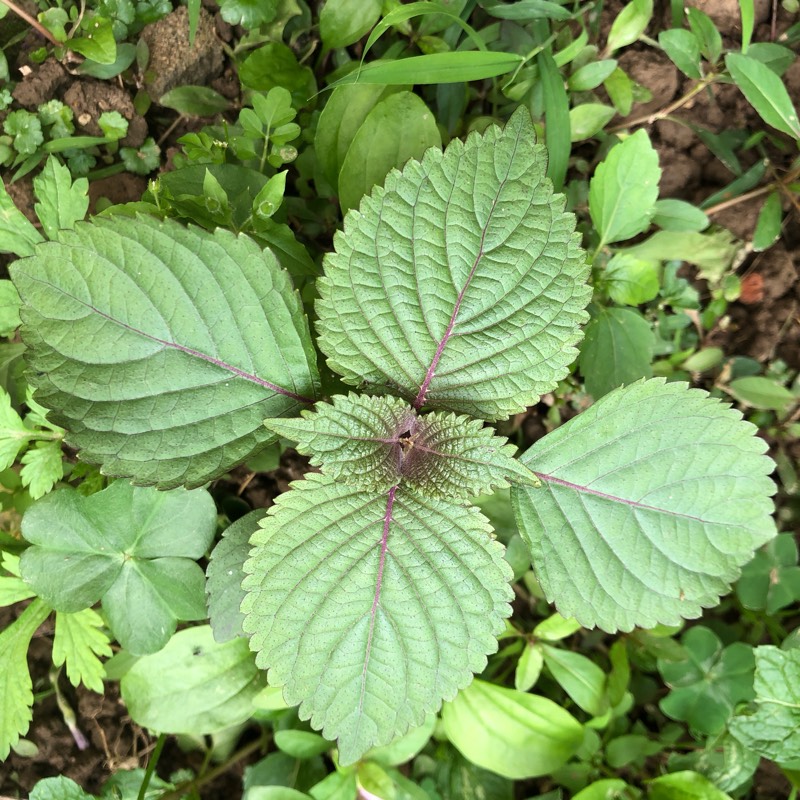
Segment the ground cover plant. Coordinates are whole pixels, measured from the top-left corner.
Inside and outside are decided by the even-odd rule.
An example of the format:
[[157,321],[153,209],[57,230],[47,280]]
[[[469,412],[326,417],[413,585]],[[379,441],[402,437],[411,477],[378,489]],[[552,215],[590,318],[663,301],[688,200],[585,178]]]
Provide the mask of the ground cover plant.
[[[608,7],[542,2],[220,3],[214,18],[199,4],[43,3],[37,12],[3,1],[9,33],[3,45],[6,190],[0,198],[0,248],[9,253],[8,280],[0,280],[0,476],[0,600],[7,611],[0,636],[0,779],[4,793],[31,797],[462,798],[703,798],[796,796],[800,755],[797,687],[797,369],[797,276],[787,249],[797,238],[796,8],[737,4],[730,24],[710,9],[640,2]],[[664,147],[680,139],[719,166],[717,189],[675,187],[683,156]],[[657,103],[642,66],[652,62],[675,83]],[[720,221],[752,208],[750,230]],[[59,763],[42,726],[64,735]]]

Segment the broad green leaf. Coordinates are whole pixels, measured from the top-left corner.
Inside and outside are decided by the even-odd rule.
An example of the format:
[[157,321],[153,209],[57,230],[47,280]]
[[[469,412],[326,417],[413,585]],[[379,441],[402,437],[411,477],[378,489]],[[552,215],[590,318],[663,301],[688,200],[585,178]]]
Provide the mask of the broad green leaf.
[[74,613],[57,612],[53,645],[53,663],[57,668],[66,663],[67,675],[74,687],[81,683],[91,690],[102,694],[105,670],[99,657],[111,657],[112,653],[108,637],[101,629],[104,624],[99,614],[90,608]]
[[600,132],[616,113],[613,107],[599,103],[586,103],[574,107],[569,111],[570,131],[570,142],[578,142],[590,138]]
[[436,413],[419,416],[406,402],[397,397],[333,396],[331,404],[317,404],[314,411],[303,412],[303,418],[266,420],[267,427],[280,435],[297,443],[298,453],[311,456],[312,465],[322,467],[324,473],[355,487],[370,491],[387,491],[394,485],[407,486],[425,496],[461,500],[508,486],[510,480],[536,485],[535,478],[513,457],[517,449],[477,420],[446,413]]
[[253,30],[264,24],[271,23],[277,14],[280,0],[222,0],[219,4],[222,18],[231,25],[241,25],[248,30]]
[[120,685],[122,696],[131,717],[137,724],[164,733],[211,734],[246,721],[254,713],[253,699],[265,684],[264,674],[257,669],[245,639],[237,638],[223,644],[215,642],[209,625],[185,629],[174,634],[162,650],[139,659],[123,677]]
[[781,197],[777,191],[768,196],[759,213],[753,236],[753,250],[762,251],[768,249],[780,236],[783,215]]
[[672,28],[659,33],[658,42],[672,62],[686,75],[691,78],[700,79],[702,75],[700,67],[700,43],[692,31],[679,28]]
[[702,774],[691,771],[682,771],[660,776],[648,782],[648,800],[733,800],[729,795],[715,787],[713,783]]
[[36,786],[32,790],[30,794],[30,800],[96,800],[92,796],[84,792],[79,785],[69,778],[62,775],[55,777],[47,778],[37,781]]
[[663,261],[674,260],[686,261],[699,267],[699,275],[712,282],[718,282],[728,270],[739,248],[731,233],[724,228],[710,233],[704,233],[669,231],[658,231],[641,243],[625,249],[624,252],[642,259]]
[[0,607],[5,607],[29,598],[35,596],[28,586],[23,582],[21,578],[13,576],[0,576]]
[[746,55],[759,61],[767,66],[779,76],[783,76],[794,61],[796,56],[793,50],[773,42],[758,42],[751,45]]
[[655,206],[655,214],[652,220],[654,224],[667,231],[694,232],[700,232],[709,226],[709,218],[702,210],[685,201],[670,198],[656,200]]
[[643,765],[644,759],[659,753],[662,749],[662,745],[641,734],[624,734],[609,741],[605,747],[605,759],[608,765],[614,769],[618,770],[631,764]]
[[433,735],[437,720],[436,715],[430,714],[422,725],[412,729],[403,736],[395,740],[388,745],[370,750],[367,754],[365,760],[370,760],[385,766],[394,766],[404,764],[416,756],[423,748]]
[[21,323],[19,315],[19,311],[21,304],[18,292],[10,280],[1,279],[0,282],[0,336],[10,336],[14,333]]
[[797,114],[787,90],[782,81],[769,67],[755,59],[739,53],[727,53],[725,63],[735,82],[747,99],[766,123],[796,139],[800,139],[800,125]]
[[508,778],[519,779],[548,774],[563,765],[579,748],[583,740],[583,728],[573,716],[547,698],[502,687],[476,679],[468,688],[460,692],[453,701],[445,705],[442,714],[445,733],[457,749],[468,759],[479,766]]
[[549,642],[559,641],[567,637],[580,630],[581,626],[577,620],[570,618],[564,618],[560,613],[555,613],[535,626],[533,633],[534,637]]
[[216,115],[229,107],[230,101],[208,86],[182,85],[171,90],[158,99],[159,105],[174,109],[183,115],[203,117]]
[[321,10],[319,18],[320,34],[325,49],[341,48],[353,44],[366,35],[377,21],[381,13],[381,0],[326,0]]
[[617,304],[635,306],[648,302],[656,297],[660,288],[659,281],[658,262],[641,260],[624,253],[620,253],[613,256],[606,265],[605,278],[608,283],[608,294]]
[[596,625],[607,631],[678,624],[682,618],[698,617],[704,607],[715,605],[756,549],[776,535],[771,515],[774,485],[768,476],[773,468],[763,441],[755,436],[755,427],[743,421],[739,412],[682,383],[653,379],[612,391],[580,415],[536,442],[520,459],[544,482],[543,490],[511,489],[520,531],[530,546],[534,568],[544,592],[564,616],[573,616],[587,627]]
[[[291,91],[293,103],[296,108],[307,105],[309,100],[318,90],[314,74],[310,68],[299,63],[293,50],[281,41],[270,41],[250,53],[238,67],[239,78],[245,87],[266,92],[278,87]],[[253,0],[260,5],[265,0]]]
[[517,20],[527,22],[536,19],[550,19],[561,20],[570,19],[573,15],[568,9],[556,2],[549,0],[517,0],[512,4],[500,3],[494,3],[490,5],[484,5],[484,9],[492,16],[499,19]]
[[573,796],[573,800],[613,800],[617,797],[625,797],[621,792],[630,786],[624,780],[616,778],[598,780],[583,789]]
[[614,59],[603,59],[585,64],[574,72],[567,81],[569,88],[573,91],[589,91],[598,87],[612,74],[617,67],[617,61]]
[[370,84],[354,84],[337,87],[331,94],[318,120],[314,143],[314,148],[317,161],[328,183],[335,189],[338,185],[339,174],[347,152],[356,134],[373,108],[397,88]]
[[31,448],[26,451],[21,459],[22,468],[20,474],[22,485],[28,488],[31,497],[36,500],[42,497],[53,488],[63,475],[63,466],[61,446],[59,441],[39,441]]
[[736,705],[754,696],[753,685],[754,655],[752,647],[738,641],[724,648],[718,637],[708,627],[694,626],[682,637],[681,642],[686,649],[688,657],[685,661],[658,661],[658,667],[663,679],[672,691],[659,704],[662,711],[670,718],[687,722],[693,730],[708,734],[717,734],[723,730]]
[[581,346],[578,364],[585,381],[586,389],[596,400],[619,386],[632,383],[638,379],[653,377],[651,365],[655,343],[655,337],[650,325],[639,312],[632,309],[595,307],[592,312],[592,318],[585,330],[585,339]]
[[711,64],[716,64],[722,51],[722,42],[720,33],[709,16],[697,8],[689,6],[686,11],[690,28],[700,43],[702,52]]
[[[69,488],[50,494],[29,508],[23,517],[22,530],[24,538],[33,545],[23,553],[20,564],[23,578],[41,598],[58,611],[77,612],[101,600],[115,637],[136,655],[161,649],[174,631],[178,619],[187,620],[205,618],[202,571],[194,560],[204,555],[212,540],[217,520],[214,502],[205,490],[161,492],[132,486],[124,481],[116,481],[106,489],[86,497]],[[129,614],[135,606],[137,615]]]
[[599,716],[605,713],[608,708],[608,704],[605,691],[606,687],[606,675],[599,666],[582,654],[544,644],[541,646],[544,662],[554,679],[580,708],[592,716]]
[[800,648],[785,650],[772,646],[755,647],[756,668],[754,681],[756,710],[754,714],[737,716],[729,724],[730,733],[746,747],[773,761],[795,761],[800,753]]
[[28,669],[27,654],[30,642],[35,632],[49,615],[51,610],[40,600],[36,599],[26,608],[15,622],[7,626],[0,634],[0,762],[8,757],[11,747],[19,741],[19,737],[27,732],[32,715],[31,710],[33,703],[32,683]]
[[69,48],[100,64],[113,64],[117,57],[115,40],[111,20],[97,16],[93,17],[89,24],[88,30],[83,35],[69,40]]
[[502,130],[491,126],[483,135],[473,134],[464,142],[454,140],[444,152],[431,148],[421,162],[410,161],[402,172],[390,172],[383,189],[377,189],[345,218],[344,230],[334,241],[336,252],[327,255],[317,304],[319,343],[331,366],[350,384],[389,390],[422,407],[442,408],[493,421],[523,410],[556,385],[573,359],[590,292],[585,284],[587,268],[574,233],[574,218],[563,212],[564,197],[554,196],[545,175],[545,148],[535,144],[533,127],[527,110],[521,108]]
[[786,533],[779,535],[758,552],[752,561],[743,568],[742,575],[736,586],[736,592],[744,608],[761,610],[765,608],[769,615],[773,615],[781,609],[800,599],[800,572],[797,545],[792,534]]
[[606,51],[610,53],[615,50],[633,43],[638,40],[647,27],[653,15],[653,0],[632,0],[622,10],[615,19],[609,31],[606,47]]
[[84,219],[88,210],[89,203],[88,190],[88,180],[80,177],[73,182],[69,169],[61,164],[54,156],[50,156],[41,172],[33,180],[34,190],[38,201],[34,206],[47,238],[56,239],[60,230],[74,228],[75,223]]
[[506,74],[522,64],[522,57],[516,54],[487,51],[459,51],[436,53],[399,59],[373,61],[358,68],[331,86],[336,86],[355,83],[366,83],[392,85],[403,84],[431,84],[475,81]]
[[755,408],[785,411],[797,398],[791,391],[771,379],[760,376],[749,376],[735,379],[728,386],[731,394],[742,403]]
[[631,238],[647,229],[654,215],[661,172],[657,153],[651,144],[646,131],[642,128],[612,149],[601,164],[597,167],[590,183],[589,206],[592,220],[601,240],[598,249],[607,244]]
[[603,84],[608,94],[610,99],[620,116],[625,117],[629,115],[633,104],[634,94],[634,82],[621,68],[617,67]]
[[275,731],[275,744],[281,751],[298,759],[307,759],[326,752],[332,749],[333,744],[316,733],[300,730],[289,730]]
[[245,595],[241,585],[244,575],[243,566],[249,555],[250,548],[249,541],[251,537],[259,528],[259,524],[266,514],[265,509],[256,509],[235,521],[224,531],[223,536],[212,552],[207,570],[206,590],[208,597],[208,611],[215,640],[223,643],[235,637],[244,635],[242,624],[244,617],[240,610],[241,603]]
[[363,196],[372,190],[375,185],[382,184],[388,172],[394,168],[401,168],[410,158],[421,158],[428,147],[441,147],[441,137],[433,114],[418,96],[407,91],[391,94],[376,104],[357,131],[347,151],[338,178],[339,201],[343,211],[357,206]]
[[252,540],[254,548],[246,567],[245,625],[260,667],[268,670],[270,685],[283,687],[284,700],[291,705],[300,704],[299,714],[330,739],[337,739],[341,764],[356,762],[371,746],[386,744],[424,721],[486,665],[486,654],[495,651],[512,595],[507,583],[511,576],[500,545],[490,539],[490,526],[478,510],[439,500],[430,500],[393,488],[387,493],[366,492],[312,473],[281,496]]
[[67,442],[82,451],[83,460],[102,464],[106,474],[133,476],[137,482],[166,488],[201,485],[263,448],[273,438],[261,424],[263,418],[293,413],[317,393],[315,357],[299,298],[273,256],[248,238],[219,230],[212,233],[146,217],[130,219],[114,216],[63,232],[58,243],[43,244],[32,258],[17,261],[10,270],[23,301],[23,338],[29,347],[26,355],[41,404],[56,409],[51,418],[71,431]]
[[18,454],[34,436],[34,432],[25,426],[21,418],[11,406],[11,396],[0,387],[0,470],[5,470],[12,466],[16,459]]
[[31,255],[34,251],[34,246],[45,240],[34,226],[16,206],[3,185],[0,189],[0,252],[10,252],[21,257]]

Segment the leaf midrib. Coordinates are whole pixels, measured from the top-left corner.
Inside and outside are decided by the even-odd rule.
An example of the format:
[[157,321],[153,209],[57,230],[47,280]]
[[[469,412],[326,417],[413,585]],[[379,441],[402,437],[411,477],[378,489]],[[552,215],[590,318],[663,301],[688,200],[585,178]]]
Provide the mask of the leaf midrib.
[[113,323],[149,340],[212,364],[235,375],[272,391],[290,398],[304,404],[313,404],[314,400],[296,393],[238,368],[233,365],[202,352],[173,341],[162,339],[117,319],[87,302],[69,293],[49,282],[34,278],[86,308]]

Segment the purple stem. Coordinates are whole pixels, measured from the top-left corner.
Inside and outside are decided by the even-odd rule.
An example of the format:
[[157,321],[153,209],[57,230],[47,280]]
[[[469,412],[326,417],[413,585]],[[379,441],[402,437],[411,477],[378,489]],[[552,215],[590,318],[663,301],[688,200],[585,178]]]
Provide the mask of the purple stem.
[[544,482],[558,485],[583,493],[606,499],[636,508],[670,514],[672,516],[678,516],[703,522],[702,518],[649,505],[592,489],[587,486],[576,484],[554,476],[534,471],[531,472]]
[[380,598],[386,554],[388,547],[388,539],[395,497],[399,485],[395,485],[389,491],[383,523],[383,531],[381,543],[380,559],[373,602],[371,610],[369,631],[362,674],[362,682],[359,706],[359,713],[362,709],[365,690],[366,678],[375,624],[376,614]]

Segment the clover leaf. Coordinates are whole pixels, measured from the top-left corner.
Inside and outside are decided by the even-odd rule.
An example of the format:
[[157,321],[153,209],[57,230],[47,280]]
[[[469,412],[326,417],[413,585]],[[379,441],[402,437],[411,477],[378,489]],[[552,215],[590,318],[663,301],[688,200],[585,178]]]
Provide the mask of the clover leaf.
[[194,562],[208,550],[217,524],[214,502],[205,490],[159,492],[118,481],[102,491],[85,498],[73,489],[58,490],[31,506],[23,519],[23,536],[33,545],[23,554],[20,565],[22,577],[44,602],[61,612],[76,612],[101,602],[108,622],[118,641],[137,656],[162,649],[175,630],[177,621],[205,618],[203,570]]
[[737,642],[725,648],[714,632],[701,625],[690,629],[682,638],[682,643],[688,651],[688,659],[678,662],[658,661],[658,669],[671,691],[660,703],[661,710],[670,718],[687,722],[694,731],[709,734],[721,732],[737,703],[754,698],[753,677],[755,662],[752,648],[744,643]]

